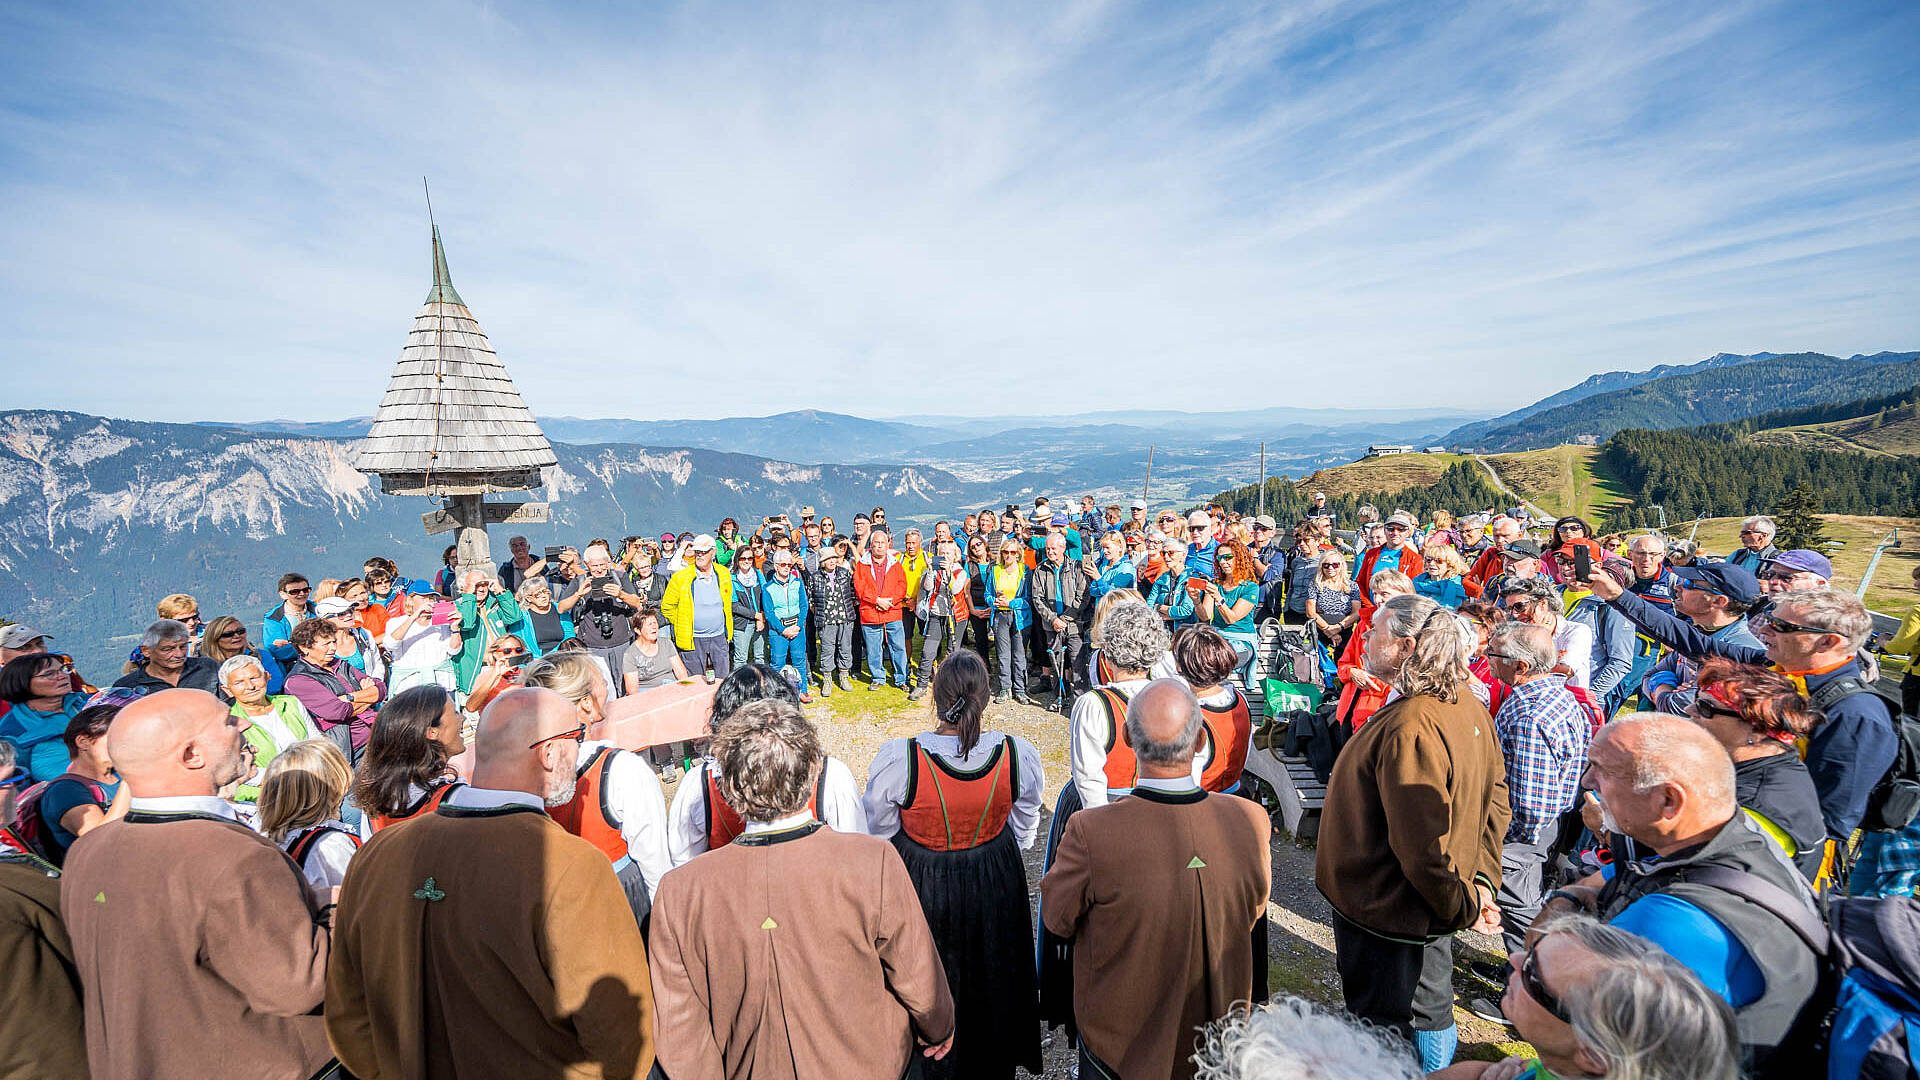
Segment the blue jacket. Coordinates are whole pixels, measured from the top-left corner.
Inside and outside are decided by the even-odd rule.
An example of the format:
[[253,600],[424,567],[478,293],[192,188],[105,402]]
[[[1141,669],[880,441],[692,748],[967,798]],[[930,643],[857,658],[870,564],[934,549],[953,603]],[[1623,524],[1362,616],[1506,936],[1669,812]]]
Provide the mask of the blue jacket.
[[1156,579],[1148,600],[1156,609],[1165,604],[1168,608],[1170,621],[1176,626],[1194,622],[1193,599],[1185,585],[1192,576],[1184,567],[1179,573],[1164,572]]
[[260,647],[284,668],[300,657],[297,650],[291,644],[275,645],[277,641],[289,641],[294,624],[285,616],[283,603],[269,610],[263,618]]
[[1431,599],[1451,609],[1458,609],[1467,599],[1463,583],[1457,576],[1444,579],[1435,579],[1423,573],[1412,578],[1412,584],[1417,594]]
[[[1016,630],[1024,632],[1031,623],[1031,607],[1029,591],[1029,574],[1023,564],[1014,569],[1021,575],[1018,590],[1011,603],[1010,608]],[[998,602],[997,579],[1003,567],[998,563],[994,563],[986,573],[986,598],[988,604],[996,613],[1000,610],[997,606]]]
[[1131,556],[1123,556],[1120,560],[1103,568],[1098,577],[1089,583],[1088,590],[1091,598],[1096,605],[1104,595],[1116,588],[1136,588],[1137,578],[1134,562]]
[[787,621],[795,620],[804,632],[809,614],[809,606],[807,592],[802,576],[797,569],[791,572],[784,583],[776,580],[772,574],[764,574],[761,589],[761,610],[767,616],[769,633],[782,631]]
[[[1870,692],[1853,695],[1836,702],[1810,737],[1804,757],[1818,794],[1829,837],[1845,842],[1859,825],[1871,793],[1894,762],[1898,742],[1887,705],[1879,695]],[[1772,667],[1766,650],[1712,637],[1686,621],[1629,592],[1609,603],[1655,640],[1691,656],[1712,655],[1762,667]],[[1834,678],[1863,676],[1856,661],[1849,661],[1835,670],[1804,677],[1810,694]]]
[[1589,594],[1576,601],[1565,616],[1570,620],[1588,626],[1593,634],[1589,689],[1596,698],[1604,698],[1631,674],[1637,650],[1638,636],[1637,628],[1628,618],[1608,606],[1596,596]]
[[[528,612],[523,609],[521,618],[509,626],[508,632],[522,641],[531,655],[536,658],[545,655],[538,640],[538,636]],[[566,612],[559,612],[562,629],[562,641],[575,636],[575,628],[570,614]]]
[[[1699,660],[1685,657],[1675,650],[1664,650],[1664,655],[1646,673],[1641,682],[1642,702],[1650,702],[1651,696],[1646,690],[1648,682],[1663,681],[1669,677],[1676,683],[1676,688],[1661,698],[1655,711],[1682,716],[1698,696],[1697,676],[1700,664]],[[1741,617],[1715,631],[1708,632],[1711,637],[1737,645],[1759,649],[1765,648],[1751,630],[1747,619]]]

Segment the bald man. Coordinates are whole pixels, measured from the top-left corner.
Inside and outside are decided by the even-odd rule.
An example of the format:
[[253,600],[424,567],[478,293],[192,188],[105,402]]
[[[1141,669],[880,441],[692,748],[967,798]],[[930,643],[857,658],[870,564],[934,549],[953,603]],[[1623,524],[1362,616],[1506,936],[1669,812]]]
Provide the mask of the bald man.
[[1737,807],[1733,763],[1722,745],[1693,720],[1659,713],[1634,713],[1609,723],[1596,734],[1589,749],[1588,779],[1596,788],[1605,830],[1612,834],[1613,865],[1574,887],[1552,893],[1535,930],[1564,910],[1585,910],[1620,928],[1650,939],[1687,966],[1734,1008],[1743,1048],[1761,1065],[1778,1045],[1816,985],[1818,970],[1815,955],[1782,915],[1819,924],[1808,885],[1779,848]]
[[584,1080],[643,1076],[654,1062],[650,981],[644,942],[612,866],[593,844],[569,834],[544,812],[573,799],[579,745],[587,734],[572,703],[550,689],[509,690],[487,706],[479,721],[472,783],[450,793],[435,811],[378,833],[357,853],[342,889],[326,1002],[326,1028],[343,1064],[360,1080],[520,1077]]
[[1138,779],[1129,796],[1075,813],[1068,821],[1051,867],[1041,882],[1043,923],[1050,932],[1073,943],[1073,1015],[1080,1033],[1081,1077],[1192,1077],[1196,1030],[1243,1001],[1265,998],[1265,908],[1271,884],[1270,821],[1258,805],[1235,796],[1207,793],[1194,780],[1192,762],[1204,736],[1203,708],[1184,681],[1166,678],[1148,684],[1128,703],[1125,730],[1138,762]]
[[61,886],[61,904],[82,984],[88,1054],[93,1080],[225,1076],[306,1080],[333,1066],[319,1007],[329,955],[327,911],[280,849],[245,825],[216,791],[252,771],[252,754],[242,734],[249,724],[207,691],[169,688],[136,701],[115,716],[107,737],[109,750],[132,799],[127,815],[88,832],[69,851]]

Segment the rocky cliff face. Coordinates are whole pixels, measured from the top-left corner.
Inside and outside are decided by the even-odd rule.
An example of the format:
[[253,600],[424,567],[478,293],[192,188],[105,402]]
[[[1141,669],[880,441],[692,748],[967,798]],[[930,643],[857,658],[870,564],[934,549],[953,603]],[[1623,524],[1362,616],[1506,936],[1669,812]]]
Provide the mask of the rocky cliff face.
[[[0,615],[51,632],[96,683],[112,679],[163,595],[182,590],[198,597],[203,616],[238,613],[257,634],[260,616],[277,601],[273,582],[289,569],[315,578],[356,574],[364,557],[385,553],[415,575],[436,570],[446,537],[426,537],[418,516],[435,507],[428,499],[382,496],[377,481],[354,470],[350,440],[266,434],[216,427],[128,422],[68,412],[0,412]],[[683,529],[712,529],[722,517],[735,516],[750,531],[760,516],[814,505],[850,527],[853,513],[884,503],[897,519],[941,515],[1000,493],[931,466],[802,465],[712,450],[560,445],[542,490],[527,495],[552,502],[553,523],[521,529],[535,545]],[[495,546],[505,556],[504,533]]]

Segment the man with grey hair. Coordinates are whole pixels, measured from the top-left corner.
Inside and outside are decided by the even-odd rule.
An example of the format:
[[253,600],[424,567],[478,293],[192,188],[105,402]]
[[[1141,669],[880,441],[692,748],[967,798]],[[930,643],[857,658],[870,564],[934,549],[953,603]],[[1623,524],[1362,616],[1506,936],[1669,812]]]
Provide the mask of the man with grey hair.
[[1758,577],[1763,567],[1781,553],[1773,541],[1777,531],[1775,523],[1769,516],[1757,515],[1742,521],[1739,536],[1741,547],[1728,557],[1727,561],[1740,566]]
[[[1509,621],[1494,628],[1486,653],[1494,677],[1513,686],[1494,720],[1494,732],[1505,760],[1511,820],[1502,841],[1500,884],[1495,898],[1501,913],[1501,935],[1509,954],[1520,947],[1540,908],[1543,871],[1563,813],[1573,807],[1592,729],[1586,713],[1566,686],[1566,678],[1553,672],[1557,659],[1552,636],[1541,626]],[[1491,1004],[1475,999],[1469,1010],[1496,1023],[1505,1021]]]
[[1736,801],[1734,766],[1724,747],[1700,725],[1686,718],[1639,712],[1607,724],[1592,740],[1586,776],[1594,788],[1614,855],[1609,869],[1549,896],[1541,919],[1568,911],[1585,911],[1621,929],[1647,937],[1689,968],[1734,1008],[1743,1049],[1759,1064],[1779,1045],[1819,981],[1819,960],[1795,927],[1819,922],[1807,884],[1776,844],[1742,813]]
[[192,647],[191,632],[185,623],[170,619],[160,619],[146,628],[134,668],[115,681],[112,686],[135,689],[145,695],[173,688],[197,689],[216,694],[220,691],[218,676],[219,662],[203,656],[190,655]]
[[795,704],[774,698],[748,702],[719,723],[711,741],[722,794],[746,821],[742,836],[677,868],[662,881],[653,914],[650,955],[662,1070],[671,1076],[832,1076],[846,1080],[891,1080],[908,1073],[917,1056],[944,1059],[955,1035],[955,1010],[941,959],[905,865],[888,840],[824,828],[807,806],[825,758],[817,732]]
[[1339,755],[1326,788],[1314,881],[1333,909],[1335,950],[1343,997],[1350,1013],[1381,1026],[1391,1027],[1415,1044],[1426,1067],[1436,1070],[1451,1061],[1457,1044],[1451,985],[1453,933],[1470,928],[1489,933],[1497,929],[1501,843],[1511,819],[1504,765],[1486,709],[1470,691],[1466,663],[1470,638],[1460,616],[1425,596],[1388,597],[1377,608],[1365,642],[1364,669],[1398,693],[1363,725]]
[[1067,822],[1052,866],[1041,881],[1041,918],[1049,933],[1072,942],[1072,1014],[1079,1031],[1080,1076],[1192,1077],[1196,1029],[1265,992],[1265,908],[1271,886],[1270,821],[1258,805],[1234,796],[1204,792],[1193,778],[1193,760],[1205,731],[1200,703],[1183,680],[1165,679],[1150,683],[1127,703],[1125,731],[1140,771],[1130,797],[1077,813]]
[[[1826,718],[1811,732],[1804,757],[1818,793],[1831,844],[1845,844],[1867,818],[1870,797],[1895,760],[1897,740],[1889,704],[1872,689],[1855,657],[1872,632],[1872,619],[1858,598],[1827,586],[1780,593],[1767,613],[1749,621],[1764,647],[1757,648],[1712,635],[1621,588],[1606,574],[1596,574],[1591,586],[1595,594],[1619,610],[1656,641],[1695,659],[1718,655],[1739,663],[1773,667],[1794,679]],[[1863,862],[1871,861],[1871,850],[1864,852]]]

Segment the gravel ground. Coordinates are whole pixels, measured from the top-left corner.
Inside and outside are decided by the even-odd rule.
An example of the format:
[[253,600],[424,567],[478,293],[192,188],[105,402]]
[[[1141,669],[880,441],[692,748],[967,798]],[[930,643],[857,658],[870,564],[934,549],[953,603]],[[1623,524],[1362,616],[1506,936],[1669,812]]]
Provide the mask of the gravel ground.
[[[1282,831],[1276,818],[1273,844],[1273,890],[1270,902],[1270,985],[1276,994],[1292,994],[1338,1008],[1340,999],[1328,905],[1313,884],[1314,852]],[[842,760],[864,786],[871,760],[883,742],[931,730],[935,722],[928,700],[908,702],[903,692],[890,686],[874,692],[857,680],[853,689],[819,699],[806,710],[816,722],[828,753]],[[1031,899],[1036,909],[1045,835],[1050,824],[1052,799],[1068,779],[1066,717],[1047,708],[1052,695],[1036,694],[1036,705],[996,704],[988,708],[986,727],[1026,738],[1039,750],[1046,773],[1046,800],[1037,843],[1026,854]],[[1473,1017],[1456,1004],[1455,1015],[1460,1027],[1460,1059],[1496,1060],[1508,1054],[1532,1052],[1505,1029]],[[1500,992],[1466,971],[1467,959],[1503,959],[1499,940],[1468,933],[1456,938],[1456,1000],[1460,1005],[1480,995],[1497,1001]],[[1045,1039],[1045,1079],[1065,1080],[1074,1054],[1057,1027]]]

